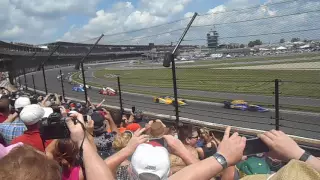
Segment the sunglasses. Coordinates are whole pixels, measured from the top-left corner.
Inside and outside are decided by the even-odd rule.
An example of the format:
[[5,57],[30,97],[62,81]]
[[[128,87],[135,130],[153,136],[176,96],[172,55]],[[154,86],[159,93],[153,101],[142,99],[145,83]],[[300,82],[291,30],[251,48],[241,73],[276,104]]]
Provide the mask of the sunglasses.
[[198,139],[199,137],[200,136],[195,136],[193,137],[189,137],[189,139],[194,139],[192,138]]

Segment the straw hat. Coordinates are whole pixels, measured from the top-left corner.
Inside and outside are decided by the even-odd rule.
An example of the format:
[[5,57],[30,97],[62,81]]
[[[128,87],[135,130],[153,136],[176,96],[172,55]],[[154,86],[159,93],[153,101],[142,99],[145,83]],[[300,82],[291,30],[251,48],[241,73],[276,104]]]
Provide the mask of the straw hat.
[[149,132],[148,134],[153,138],[160,138],[167,133],[169,129],[166,126],[161,120],[157,119],[158,120],[153,120],[148,123],[150,127],[148,130]]
[[320,173],[304,162],[296,160],[291,160],[288,164],[280,169],[277,173],[270,175],[252,175],[246,176],[240,180],[313,180],[320,179]]

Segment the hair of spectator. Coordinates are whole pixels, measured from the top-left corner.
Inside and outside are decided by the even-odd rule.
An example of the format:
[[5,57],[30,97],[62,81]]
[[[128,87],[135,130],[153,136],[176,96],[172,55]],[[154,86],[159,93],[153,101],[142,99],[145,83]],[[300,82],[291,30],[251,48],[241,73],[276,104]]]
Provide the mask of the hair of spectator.
[[0,112],[3,113],[8,113],[9,112],[9,108],[10,100],[6,98],[2,98],[4,99],[0,99]]
[[115,149],[113,150],[119,151],[123,148],[126,147],[132,136],[133,135],[131,135],[128,133],[123,133],[117,136],[116,137],[114,141],[112,147]]
[[76,165],[77,161],[77,156],[79,152],[79,150],[76,144],[70,139],[59,139],[56,144],[53,154],[54,159],[58,162],[63,169],[65,171],[69,170],[72,167]]
[[181,140],[184,144],[188,143],[186,142],[187,138],[188,138],[192,136],[193,129],[194,130],[192,125],[185,125],[181,127],[180,127],[178,132],[178,136],[179,140]]
[[24,145],[15,148],[7,155],[0,160],[0,179],[29,180],[33,180],[37,179],[46,180],[61,180],[60,167],[56,161],[48,159],[45,155],[31,147],[32,146]]
[[0,134],[0,144],[3,144],[1,145],[6,146],[7,145],[3,136],[1,132]]

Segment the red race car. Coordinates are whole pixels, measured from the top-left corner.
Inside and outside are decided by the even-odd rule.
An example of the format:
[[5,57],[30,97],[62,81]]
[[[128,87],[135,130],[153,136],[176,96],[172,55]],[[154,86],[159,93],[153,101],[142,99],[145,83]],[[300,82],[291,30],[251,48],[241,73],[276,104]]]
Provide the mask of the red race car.
[[115,90],[109,87],[105,87],[107,88],[101,88],[103,89],[99,90],[99,94],[112,96],[116,96],[118,94],[117,91],[118,90]]

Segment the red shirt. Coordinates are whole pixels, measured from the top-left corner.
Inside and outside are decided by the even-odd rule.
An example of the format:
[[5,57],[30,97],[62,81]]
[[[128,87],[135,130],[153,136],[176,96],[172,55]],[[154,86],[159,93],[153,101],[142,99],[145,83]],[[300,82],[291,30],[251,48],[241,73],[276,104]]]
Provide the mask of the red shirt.
[[3,115],[5,114],[0,113],[0,123],[4,122],[7,118],[7,116]]
[[[45,150],[43,146],[42,140],[40,136],[40,132],[37,128],[36,130],[28,130],[24,132],[24,134],[15,138],[11,141],[11,144],[15,144],[16,143],[21,142],[25,144],[27,144],[39,150],[40,151],[45,152]],[[52,140],[48,141],[47,139],[45,142],[45,147],[46,147],[50,144]]]

